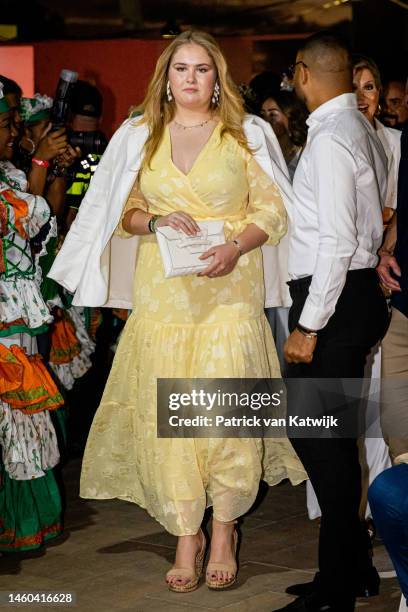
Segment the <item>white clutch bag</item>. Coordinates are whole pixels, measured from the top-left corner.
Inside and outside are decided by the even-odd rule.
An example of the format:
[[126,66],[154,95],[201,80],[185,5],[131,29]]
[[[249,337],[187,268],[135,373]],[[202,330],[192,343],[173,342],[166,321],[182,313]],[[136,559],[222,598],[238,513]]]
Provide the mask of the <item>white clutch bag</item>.
[[194,236],[189,236],[168,226],[160,227],[156,229],[156,235],[164,267],[164,274],[166,278],[195,274],[206,268],[212,262],[210,258],[203,261],[199,259],[202,254],[212,247],[220,245],[225,243],[224,228],[224,221],[213,220],[215,221],[207,221],[197,222],[200,228],[200,233]]

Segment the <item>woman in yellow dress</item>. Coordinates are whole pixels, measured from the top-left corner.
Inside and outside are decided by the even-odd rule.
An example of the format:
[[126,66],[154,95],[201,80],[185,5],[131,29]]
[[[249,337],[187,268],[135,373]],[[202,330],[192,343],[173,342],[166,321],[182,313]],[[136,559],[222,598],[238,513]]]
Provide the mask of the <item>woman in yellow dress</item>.
[[[185,592],[197,588],[204,556],[205,540],[201,527],[206,506],[213,505],[211,552],[205,581],[210,588],[225,588],[233,583],[237,573],[235,520],[249,510],[255,499],[261,478],[273,485],[288,477],[295,485],[306,478],[302,467],[287,439],[158,439],[156,432],[156,378],[265,378],[281,376],[271,332],[264,314],[264,292],[261,244],[277,244],[286,231],[286,213],[278,188],[255,161],[243,131],[244,111],[217,43],[207,34],[187,31],[172,42],[159,59],[145,100],[143,118],[135,120],[150,127],[140,171],[122,214],[116,233],[123,237],[141,236],[133,290],[133,311],[124,328],[106,388],[89,435],[82,468],[80,496],[87,498],[121,498],[141,505],[178,539],[175,564],[166,577],[170,590]],[[226,244],[210,249],[204,256],[209,266],[199,274],[165,279],[155,233],[156,228],[168,226],[193,236],[198,228],[196,221],[218,219],[225,221]]]

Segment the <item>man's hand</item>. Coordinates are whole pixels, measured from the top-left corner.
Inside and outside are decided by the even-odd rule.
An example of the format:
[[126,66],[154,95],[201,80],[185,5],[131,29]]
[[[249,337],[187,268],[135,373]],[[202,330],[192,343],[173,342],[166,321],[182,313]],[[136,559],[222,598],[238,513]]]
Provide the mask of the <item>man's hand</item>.
[[295,329],[288,338],[284,346],[284,354],[285,358],[288,363],[312,363],[313,355],[317,341],[317,337],[309,338],[304,335],[299,330]]
[[397,276],[401,276],[401,271],[396,259],[393,255],[386,253],[381,255],[380,262],[376,269],[379,277],[382,283],[388,290],[401,292],[400,283],[391,275],[390,270]]

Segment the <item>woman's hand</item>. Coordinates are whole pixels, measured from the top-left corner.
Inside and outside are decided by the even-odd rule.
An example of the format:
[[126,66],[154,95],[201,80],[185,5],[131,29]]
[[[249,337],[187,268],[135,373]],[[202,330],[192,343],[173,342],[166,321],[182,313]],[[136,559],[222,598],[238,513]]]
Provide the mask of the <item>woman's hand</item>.
[[211,248],[199,257],[202,261],[212,256],[212,260],[209,266],[199,273],[197,276],[207,276],[210,278],[224,276],[232,272],[235,267],[240,256],[240,252],[237,246],[232,243],[228,243]]
[[65,127],[53,132],[50,132],[51,128],[51,123],[44,132],[38,144],[33,157],[46,161],[52,160],[60,155],[64,154],[68,146],[68,140]]
[[67,148],[62,154],[57,157],[55,161],[58,167],[66,169],[72,165],[77,159],[81,157],[81,149],[78,147],[73,148],[72,146],[68,144]]
[[194,236],[201,230],[195,220],[188,214],[180,211],[177,211],[160,217],[156,223],[156,228],[165,226],[169,226],[176,230],[183,231],[185,234]]

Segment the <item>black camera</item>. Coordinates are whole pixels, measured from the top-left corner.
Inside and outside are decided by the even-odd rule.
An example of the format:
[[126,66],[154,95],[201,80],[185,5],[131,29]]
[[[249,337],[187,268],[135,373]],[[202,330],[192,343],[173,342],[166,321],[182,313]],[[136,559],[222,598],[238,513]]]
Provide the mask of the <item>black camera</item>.
[[79,131],[81,132],[68,131],[68,136],[69,142],[72,147],[80,147],[82,155],[86,155],[90,153],[98,154],[100,155],[104,153],[108,143],[106,138],[102,132],[98,131]]
[[70,102],[75,85],[78,79],[78,73],[74,71],[63,69],[61,72],[51,112],[52,131],[55,131],[65,127],[70,109]]
[[[78,80],[78,72],[65,69],[61,71],[52,109],[51,113],[52,129],[53,131],[66,127],[68,122],[70,113],[74,115],[78,114],[90,117],[100,117],[102,110],[102,97],[97,88],[87,82]],[[73,148],[79,147],[83,156],[90,154],[102,155],[105,150],[108,143],[106,138],[102,132],[98,130],[90,131],[79,131],[67,130],[68,141]]]

